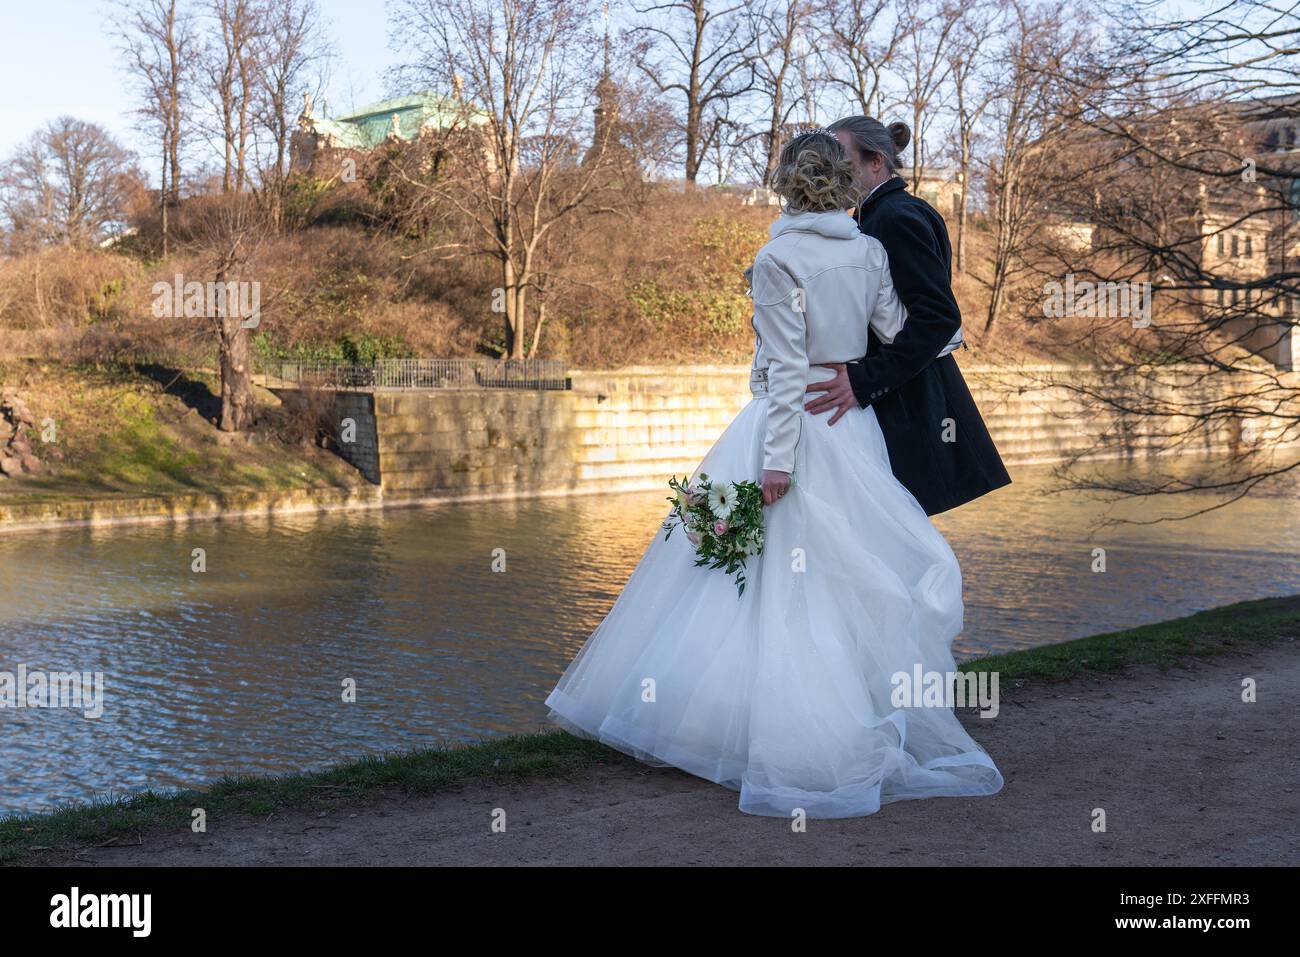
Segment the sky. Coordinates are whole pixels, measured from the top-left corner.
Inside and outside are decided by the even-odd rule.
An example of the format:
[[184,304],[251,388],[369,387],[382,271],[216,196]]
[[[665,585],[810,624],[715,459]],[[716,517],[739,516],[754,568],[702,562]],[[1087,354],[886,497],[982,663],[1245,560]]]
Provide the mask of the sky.
[[[0,155],[4,157],[48,121],[65,114],[102,125],[120,141],[144,156],[150,149],[134,129],[133,105],[128,76],[119,64],[113,36],[114,5],[104,0],[0,0],[0,30],[4,53],[0,60]],[[384,0],[318,0],[338,53],[328,92],[331,113],[338,113],[384,96],[383,73],[395,61],[387,46],[387,19]]]

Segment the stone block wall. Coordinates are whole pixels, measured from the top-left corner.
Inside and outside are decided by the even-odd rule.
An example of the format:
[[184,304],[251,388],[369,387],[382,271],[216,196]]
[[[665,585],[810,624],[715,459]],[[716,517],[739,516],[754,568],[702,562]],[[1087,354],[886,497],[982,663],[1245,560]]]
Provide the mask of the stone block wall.
[[[373,481],[381,482],[385,499],[502,497],[600,490],[609,491],[662,488],[670,475],[689,474],[749,397],[747,366],[699,366],[680,368],[638,367],[609,371],[574,371],[569,391],[476,390],[383,391],[339,394],[339,418],[352,417],[357,423],[356,442],[343,453]],[[962,369],[1002,455],[1009,465],[1058,462],[1068,458],[1142,458],[1165,446],[1149,418],[1087,403],[1059,382],[1084,383],[1099,396],[1147,393],[1147,400],[1190,399],[1209,405],[1230,385],[1173,368],[1154,385],[1121,381],[1104,371],[1042,366],[1010,370],[972,365]],[[1249,423],[1226,420],[1213,436],[1181,449],[1185,453],[1209,453],[1239,447],[1245,441],[1270,441],[1279,423],[1263,419]],[[1165,431],[1177,430],[1179,422],[1164,423]]]
[[341,392],[336,394],[335,407],[336,439],[340,456],[357,468],[367,480],[376,485],[381,484],[381,477],[379,454],[379,440],[374,405],[374,396],[367,392]]

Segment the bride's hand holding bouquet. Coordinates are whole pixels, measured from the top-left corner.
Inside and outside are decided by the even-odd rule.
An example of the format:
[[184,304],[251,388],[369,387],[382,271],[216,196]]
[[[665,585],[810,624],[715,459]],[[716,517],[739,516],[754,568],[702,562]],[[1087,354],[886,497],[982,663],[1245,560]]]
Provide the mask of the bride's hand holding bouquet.
[[735,577],[739,594],[743,595],[745,584],[744,568],[747,557],[761,554],[764,540],[763,507],[776,502],[791,486],[791,476],[781,472],[763,471],[761,486],[753,481],[731,482],[712,480],[705,474],[700,474],[693,483],[686,479],[670,478],[669,485],[675,494],[669,498],[673,510],[663,524],[666,540],[679,526],[697,553],[695,565],[724,570]]

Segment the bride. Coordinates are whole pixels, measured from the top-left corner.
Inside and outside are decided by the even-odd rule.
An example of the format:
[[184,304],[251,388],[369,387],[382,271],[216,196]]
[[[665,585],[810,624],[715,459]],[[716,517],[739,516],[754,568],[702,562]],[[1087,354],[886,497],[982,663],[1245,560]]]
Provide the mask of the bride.
[[905,320],[881,243],[861,233],[845,210],[853,205],[853,168],[835,135],[819,130],[798,136],[783,148],[773,182],[786,205],[750,272],[756,347],[750,380],[752,397],[701,462],[696,473],[719,483],[762,478],[764,550],[747,561],[745,590],[739,596],[731,575],[695,566],[693,548],[684,536],[655,536],[607,617],[593,632],[547,699],[551,720],[577,735],[599,740],[648,764],[671,765],[739,792],[739,810],[758,815],[836,818],[873,814],[882,804],[916,797],[993,795],[1004,783],[996,766],[947,707],[898,696],[894,676],[955,671],[950,645],[962,626],[961,572],[952,551],[910,492],[894,478],[874,409],[853,407],[833,429],[803,408],[806,384],[830,378],[822,363],[853,361],[867,352],[868,324],[883,341],[891,342]]

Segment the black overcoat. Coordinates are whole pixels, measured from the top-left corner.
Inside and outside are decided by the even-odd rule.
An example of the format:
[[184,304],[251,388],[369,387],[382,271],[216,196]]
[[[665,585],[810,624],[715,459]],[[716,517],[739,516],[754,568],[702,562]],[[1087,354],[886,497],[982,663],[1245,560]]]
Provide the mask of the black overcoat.
[[961,505],[1011,481],[952,354],[935,359],[960,328],[961,316],[951,285],[951,248],[944,219],[927,202],[908,193],[902,179],[896,177],[877,188],[856,212],[860,230],[880,241],[887,253],[893,283],[909,317],[892,344],[885,345],[870,333],[867,355],[846,367],[858,403],[874,408],[888,448],[892,471],[930,516]]

